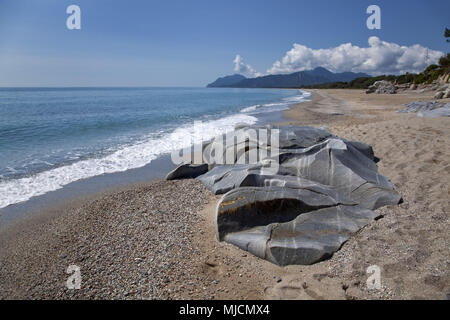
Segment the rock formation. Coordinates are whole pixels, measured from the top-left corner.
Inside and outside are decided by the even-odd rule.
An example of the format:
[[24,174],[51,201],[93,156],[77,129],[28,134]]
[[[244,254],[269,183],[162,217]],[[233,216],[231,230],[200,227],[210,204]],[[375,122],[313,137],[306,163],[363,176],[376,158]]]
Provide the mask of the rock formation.
[[380,80],[382,81],[376,81],[373,85],[369,86],[368,90],[366,92],[367,94],[371,93],[382,94],[395,94],[397,91],[397,87],[393,84],[391,82],[384,80]]
[[406,108],[397,112],[402,113],[417,113],[417,116],[422,117],[450,117],[450,103],[443,103],[435,101],[430,101],[426,102],[422,101],[416,101],[405,104]]
[[[374,210],[382,206],[399,204],[400,198],[386,178],[378,173],[372,148],[368,145],[339,138],[325,130],[308,127],[282,126],[240,126],[234,133],[238,138],[231,143],[226,143],[223,136],[203,145],[203,160],[211,167],[209,171],[196,178],[215,194],[224,194],[216,207],[216,234],[219,241],[226,241],[278,265],[301,264],[311,264],[330,257],[354,233],[379,216]],[[228,156],[229,161],[224,164],[217,162],[217,156]],[[177,178],[183,178],[183,174],[178,174]],[[189,173],[186,178],[193,177]]]
[[167,174],[166,179],[167,180],[175,180],[180,179],[195,178],[207,172],[208,170],[208,164],[193,164],[187,163],[189,164],[183,164],[179,166]]
[[436,88],[436,92],[434,96],[434,99],[443,99],[450,98],[450,84],[443,84],[445,85],[441,85]]

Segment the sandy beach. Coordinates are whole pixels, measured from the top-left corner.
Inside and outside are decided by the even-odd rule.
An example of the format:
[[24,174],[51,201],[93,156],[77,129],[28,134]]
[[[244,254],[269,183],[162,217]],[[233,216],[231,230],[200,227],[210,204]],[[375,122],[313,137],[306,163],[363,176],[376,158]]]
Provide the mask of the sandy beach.
[[[450,192],[450,118],[421,118],[413,114],[396,114],[407,102],[432,100],[432,94],[413,91],[391,95],[376,94],[368,95],[361,90],[311,90],[313,100],[296,105],[284,112],[285,123],[318,127],[326,126],[334,135],[370,144],[379,160],[379,172],[388,178],[403,198],[403,204],[377,209],[382,217],[357,233],[330,259],[311,266],[297,266],[279,267],[228,244],[216,241],[214,229],[214,210],[220,196],[214,196],[195,180],[171,181],[155,180],[73,201],[69,204],[42,210],[0,229],[0,298],[7,299],[448,299],[450,295],[450,238],[449,234]],[[82,278],[81,290],[66,289],[68,265],[79,265]],[[368,266],[380,266],[382,290],[368,290],[366,283]]]

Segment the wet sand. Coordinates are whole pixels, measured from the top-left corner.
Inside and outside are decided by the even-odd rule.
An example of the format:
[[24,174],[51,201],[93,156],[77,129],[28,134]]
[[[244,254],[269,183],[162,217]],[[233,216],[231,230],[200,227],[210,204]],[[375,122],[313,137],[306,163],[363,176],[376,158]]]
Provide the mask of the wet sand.
[[[450,191],[450,118],[419,118],[414,114],[395,114],[406,102],[431,99],[431,94],[412,92],[394,95],[366,95],[362,90],[313,90],[313,101],[296,105],[284,113],[285,123],[328,127],[331,132],[344,138],[364,142],[373,145],[380,172],[389,178],[404,200],[403,204],[379,209],[384,218],[373,222],[353,237],[329,260],[310,266],[279,267],[228,244],[217,242],[214,232],[214,210],[219,197],[211,194],[199,183],[192,180],[167,182],[155,180],[92,196],[82,201],[45,210],[9,225],[0,231],[0,298],[115,299],[328,299],[446,299],[450,291],[450,239],[449,235]],[[64,272],[70,264],[79,265],[83,282],[80,290],[68,290],[64,284],[69,275]],[[380,266],[382,290],[368,290],[366,283],[368,266]]]

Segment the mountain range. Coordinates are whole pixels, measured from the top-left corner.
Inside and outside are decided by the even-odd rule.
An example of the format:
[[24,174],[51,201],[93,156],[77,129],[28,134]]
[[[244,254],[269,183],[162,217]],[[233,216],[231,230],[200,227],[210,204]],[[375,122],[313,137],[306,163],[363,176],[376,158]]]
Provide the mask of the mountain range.
[[348,82],[361,77],[369,77],[371,76],[364,73],[342,72],[344,73],[334,73],[322,67],[314,68],[316,69],[297,72],[289,74],[270,75],[253,78],[247,78],[241,74],[236,74],[219,78],[215,81],[207,85],[207,87],[220,87],[243,88],[298,88],[304,86],[336,82]]

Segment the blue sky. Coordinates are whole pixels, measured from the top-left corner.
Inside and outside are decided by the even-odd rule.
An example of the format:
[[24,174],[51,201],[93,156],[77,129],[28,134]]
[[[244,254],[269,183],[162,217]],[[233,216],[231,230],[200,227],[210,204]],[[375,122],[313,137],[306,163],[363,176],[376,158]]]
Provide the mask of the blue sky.
[[[236,55],[242,57],[236,71],[254,71],[260,74],[295,71],[322,65],[334,71],[364,71],[369,73],[411,71],[421,68],[441,53],[450,51],[443,37],[444,27],[450,27],[450,0],[412,1],[372,1],[356,0],[328,1],[319,0],[309,1],[223,1],[208,0],[175,1],[39,0],[0,0],[0,86],[203,86],[221,76],[234,73]],[[366,26],[366,8],[372,4],[380,5],[382,15],[381,30],[369,30]],[[66,25],[66,9],[71,3],[81,7],[81,30],[67,30]],[[342,47],[343,43],[352,43],[351,47]],[[318,49],[331,49],[325,52]],[[364,49],[371,46],[372,50]]]

